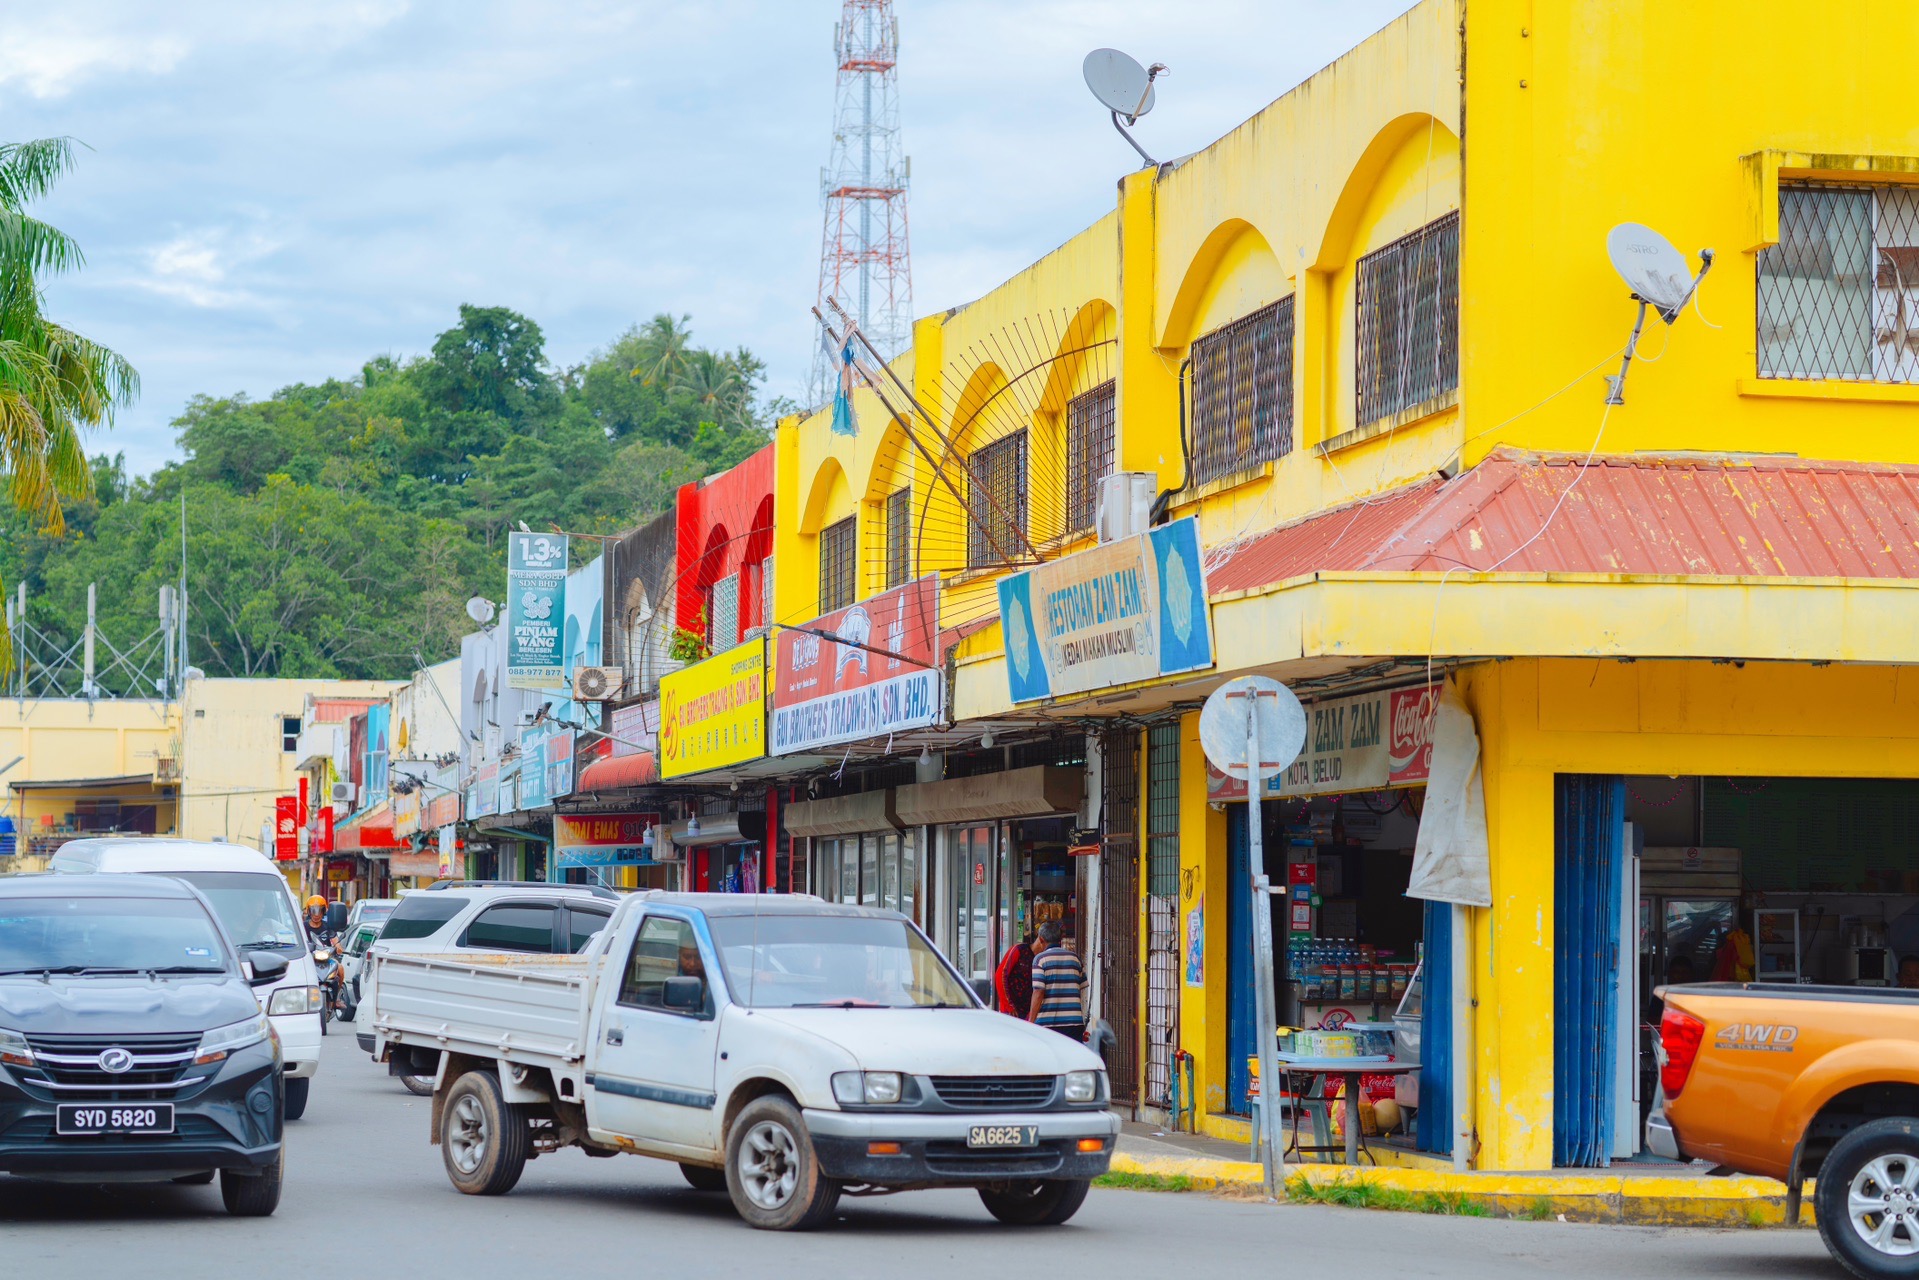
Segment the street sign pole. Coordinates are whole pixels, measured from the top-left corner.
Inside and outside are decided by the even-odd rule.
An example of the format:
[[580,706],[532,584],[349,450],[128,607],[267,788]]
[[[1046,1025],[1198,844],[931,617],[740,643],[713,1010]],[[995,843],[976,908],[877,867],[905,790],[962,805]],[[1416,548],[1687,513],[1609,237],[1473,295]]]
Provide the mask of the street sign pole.
[[1265,1186],[1268,1197],[1276,1199],[1279,1192],[1280,1093],[1276,1049],[1277,1026],[1274,945],[1271,915],[1270,881],[1265,872],[1262,811],[1263,771],[1261,764],[1258,693],[1247,696],[1247,760],[1249,860],[1251,874],[1256,1015],[1259,1048],[1262,1145]]
[[1277,993],[1272,916],[1272,886],[1266,874],[1262,819],[1264,776],[1287,768],[1303,749],[1306,729],[1304,709],[1288,688],[1266,676],[1242,676],[1225,683],[1208,696],[1200,716],[1200,741],[1209,761],[1224,774],[1246,780],[1248,791],[1249,890],[1251,894],[1253,973],[1260,1087],[1260,1128],[1266,1195],[1276,1200],[1281,1189],[1281,1093],[1277,1055]]

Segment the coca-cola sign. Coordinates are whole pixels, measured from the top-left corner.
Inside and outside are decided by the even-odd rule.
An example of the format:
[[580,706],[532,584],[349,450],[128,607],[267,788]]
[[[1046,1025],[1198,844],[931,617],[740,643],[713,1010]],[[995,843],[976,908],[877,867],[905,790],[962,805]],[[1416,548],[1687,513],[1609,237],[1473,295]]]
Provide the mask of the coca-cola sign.
[[[1429,775],[1431,758],[1430,730],[1442,686],[1435,684],[1320,701],[1306,705],[1307,737],[1300,755],[1286,770],[1265,779],[1265,793],[1281,797],[1375,790],[1423,783]],[[1246,784],[1212,770],[1208,765],[1209,800],[1241,800],[1247,796]]]

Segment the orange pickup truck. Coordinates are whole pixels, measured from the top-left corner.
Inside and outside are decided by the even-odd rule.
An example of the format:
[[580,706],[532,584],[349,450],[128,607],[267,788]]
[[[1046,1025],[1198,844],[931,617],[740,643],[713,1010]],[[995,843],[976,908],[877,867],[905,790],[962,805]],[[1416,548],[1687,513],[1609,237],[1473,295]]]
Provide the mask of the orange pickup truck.
[[1647,1126],[1648,1149],[1671,1158],[1710,1160],[1733,1171],[1777,1178],[1787,1185],[1788,1220],[1796,1223],[1804,1180],[1816,1177],[1814,1200],[1821,1237],[1836,1260],[1860,1277],[1919,1277],[1919,990],[1760,984],[1703,984],[1666,987],[1659,1041],[1660,1092]]

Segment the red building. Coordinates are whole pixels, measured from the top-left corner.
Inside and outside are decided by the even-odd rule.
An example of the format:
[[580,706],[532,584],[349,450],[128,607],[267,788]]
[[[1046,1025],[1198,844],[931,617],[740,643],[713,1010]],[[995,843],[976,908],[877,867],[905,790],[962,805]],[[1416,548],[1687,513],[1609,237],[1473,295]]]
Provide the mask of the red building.
[[770,560],[772,549],[774,446],[770,444],[726,472],[681,487],[677,502],[677,584],[674,598],[679,628],[702,634],[710,650],[721,652],[770,622]]

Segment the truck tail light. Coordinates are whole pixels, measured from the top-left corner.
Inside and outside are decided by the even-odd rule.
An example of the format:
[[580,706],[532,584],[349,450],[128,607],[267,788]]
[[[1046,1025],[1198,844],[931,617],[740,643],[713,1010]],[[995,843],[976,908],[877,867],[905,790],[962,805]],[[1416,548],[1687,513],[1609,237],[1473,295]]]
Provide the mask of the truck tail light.
[[1660,1030],[1664,1059],[1661,1069],[1661,1083],[1667,1099],[1677,1098],[1685,1086],[1704,1036],[1705,1025],[1699,1018],[1668,1004],[1663,1013]]

